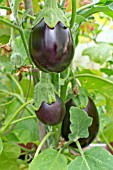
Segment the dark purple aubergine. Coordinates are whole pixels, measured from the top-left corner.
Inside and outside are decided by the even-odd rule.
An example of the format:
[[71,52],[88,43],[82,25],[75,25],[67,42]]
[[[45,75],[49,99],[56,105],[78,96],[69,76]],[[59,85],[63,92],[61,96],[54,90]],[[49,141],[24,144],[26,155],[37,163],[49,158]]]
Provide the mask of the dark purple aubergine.
[[39,68],[41,70],[47,72],[56,72],[58,73],[64,71],[70,64],[73,58],[74,54],[74,49],[73,42],[71,34],[70,29],[66,27],[60,22],[58,22],[54,28],[50,28],[45,22],[43,19],[42,21],[35,26],[32,30],[30,36],[29,45],[29,49],[32,60],[34,62],[35,66]]
[[[99,128],[99,117],[97,109],[92,99],[90,98],[88,98],[88,102],[87,107],[83,109],[83,110],[87,112],[88,116],[92,117],[93,118],[92,125],[88,128],[89,134],[90,135],[86,138],[80,138],[79,141],[81,145],[82,148],[88,146],[95,138],[98,132]],[[63,120],[62,127],[62,136],[66,141],[70,140],[68,138],[69,133],[71,133],[70,128],[70,114],[69,109],[70,111],[71,106],[75,106],[75,105],[72,100],[69,100],[66,104],[66,114]],[[75,143],[72,143],[71,146],[76,147],[77,147]]]
[[43,123],[47,125],[54,126],[52,125],[56,125],[60,123],[61,123],[65,115],[66,111],[65,105],[60,98],[56,95],[56,101],[50,104],[45,103],[47,102],[42,102],[42,104],[38,111],[36,111],[36,114],[39,120]]

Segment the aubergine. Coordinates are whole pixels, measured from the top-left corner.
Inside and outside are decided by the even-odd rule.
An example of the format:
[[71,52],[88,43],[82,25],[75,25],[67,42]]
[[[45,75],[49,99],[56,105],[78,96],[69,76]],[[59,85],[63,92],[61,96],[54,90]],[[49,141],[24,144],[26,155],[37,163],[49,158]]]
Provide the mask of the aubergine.
[[46,125],[50,125],[51,126],[56,125],[62,122],[62,121],[64,117],[66,112],[66,108],[64,103],[63,102],[59,97],[60,96],[56,95],[56,101],[50,104],[45,103],[47,102],[42,102],[42,103],[38,111],[36,111],[36,114],[39,120]]
[[50,28],[45,22],[43,18],[34,28],[33,28],[30,34],[29,45],[29,49],[32,61],[34,62],[35,66],[39,68],[41,70],[47,72],[54,72],[58,73],[64,71],[70,64],[73,58],[74,54],[74,47],[72,38],[71,34],[70,29],[66,27],[60,22],[57,23],[54,28]]
[[[80,138],[79,141],[81,145],[82,149],[83,148],[89,145],[95,138],[98,132],[99,128],[99,117],[97,109],[92,99],[90,98],[88,98],[88,103],[86,107],[87,108],[82,109],[87,112],[88,116],[92,117],[93,118],[92,125],[88,128],[89,134],[90,135],[86,138]],[[70,113],[69,111],[72,106],[75,106],[76,107],[72,99],[71,99],[65,104],[66,106],[66,113],[62,123],[62,130],[61,128],[62,137],[67,141],[69,140],[68,135],[71,133],[70,128]],[[75,143],[73,143],[69,146],[76,147],[77,147]]]

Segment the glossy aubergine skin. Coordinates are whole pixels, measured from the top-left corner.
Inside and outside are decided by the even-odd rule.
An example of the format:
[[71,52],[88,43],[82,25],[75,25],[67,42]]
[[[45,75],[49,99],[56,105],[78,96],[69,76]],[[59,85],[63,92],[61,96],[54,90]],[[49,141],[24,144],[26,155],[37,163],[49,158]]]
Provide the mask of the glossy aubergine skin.
[[65,70],[70,64],[73,58],[74,54],[74,48],[71,34],[69,28],[67,28],[60,22],[58,22],[54,28],[50,28],[45,22],[43,19],[42,21],[35,26],[32,30],[30,36],[29,45],[29,49],[32,60],[36,66],[37,67],[41,70],[47,72],[61,72]]
[[60,123],[61,123],[65,115],[66,111],[65,105],[60,98],[56,95],[56,101],[54,103],[48,104],[46,102],[42,102],[42,104],[38,111],[36,111],[36,114],[39,120],[43,123],[47,125],[54,126],[52,125],[56,125]]
[[[99,128],[99,117],[98,112],[94,103],[92,99],[90,98],[89,97],[87,107],[83,109],[83,110],[87,112],[88,116],[92,117],[93,119],[92,125],[88,128],[89,132],[89,136],[86,138],[80,138],[79,141],[81,145],[82,148],[88,146],[95,138],[98,132]],[[71,133],[70,128],[70,115],[69,110],[71,106],[75,106],[72,100],[69,100],[66,104],[66,114],[63,120],[62,127],[62,135],[66,141],[70,140],[68,138],[68,134]],[[72,143],[71,146],[76,147],[76,144],[74,143]]]

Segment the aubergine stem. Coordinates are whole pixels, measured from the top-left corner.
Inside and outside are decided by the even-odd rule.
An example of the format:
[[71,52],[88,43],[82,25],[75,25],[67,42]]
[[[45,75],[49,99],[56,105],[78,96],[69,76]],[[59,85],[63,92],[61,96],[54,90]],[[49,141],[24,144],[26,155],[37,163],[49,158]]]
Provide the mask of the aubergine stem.
[[76,16],[76,0],[72,0],[72,11],[70,24],[70,28],[72,28],[75,22]]
[[88,169],[89,170],[90,170],[90,168],[86,159],[84,155],[84,153],[78,140],[77,139],[76,144],[79,150],[81,155],[85,162]]
[[54,132],[48,132],[39,145],[36,151],[34,158],[38,155],[42,147],[46,141],[50,136],[54,134]]
[[24,96],[23,91],[20,85],[16,79],[14,78],[15,77],[10,74],[7,74],[7,75],[9,79],[13,80],[13,81],[17,87],[19,91],[21,96],[23,97]]
[[57,0],[48,0],[50,1],[46,0],[45,1],[45,7],[54,8],[58,7],[57,6]]

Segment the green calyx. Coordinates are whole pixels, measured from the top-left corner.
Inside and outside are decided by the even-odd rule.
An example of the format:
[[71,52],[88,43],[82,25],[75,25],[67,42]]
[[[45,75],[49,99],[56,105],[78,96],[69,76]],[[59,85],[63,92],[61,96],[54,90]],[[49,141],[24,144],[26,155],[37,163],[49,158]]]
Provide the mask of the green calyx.
[[34,106],[35,110],[38,110],[40,107],[43,101],[44,101],[49,104],[51,104],[51,103],[56,101],[55,93],[55,89],[53,84],[51,82],[49,78],[49,77],[48,73],[41,72],[41,75],[40,80],[36,85],[34,89]]
[[57,0],[45,0],[45,7],[38,13],[36,18],[33,24],[33,27],[39,23],[43,18],[46,23],[50,28],[54,28],[56,24],[60,21],[62,22],[64,26],[69,27],[69,23],[68,20],[65,15],[63,11],[59,8],[58,9]]

